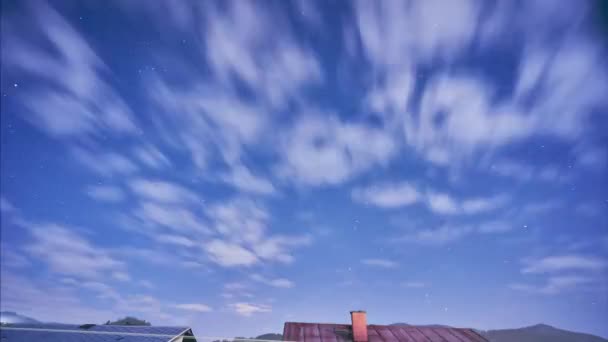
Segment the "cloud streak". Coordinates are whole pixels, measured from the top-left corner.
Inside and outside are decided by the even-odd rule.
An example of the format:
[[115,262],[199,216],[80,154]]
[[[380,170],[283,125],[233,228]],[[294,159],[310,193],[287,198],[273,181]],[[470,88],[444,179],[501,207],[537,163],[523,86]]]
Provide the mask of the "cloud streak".
[[513,290],[546,295],[554,295],[569,291],[576,289],[580,290],[582,287],[594,282],[592,278],[580,276],[553,276],[555,277],[550,277],[544,285],[533,285],[517,283],[511,284],[508,286]]
[[388,208],[392,208],[403,207],[418,202],[421,196],[421,195],[413,186],[405,182],[392,184],[383,184],[371,186],[367,188],[357,188],[352,191],[352,198],[356,201],[364,203],[368,203],[379,207]]
[[272,307],[268,305],[262,304],[257,304],[242,302],[239,302],[228,305],[232,310],[239,315],[249,317],[257,313],[268,313],[272,311]]
[[125,195],[123,191],[119,188],[114,186],[89,186],[86,190],[86,194],[93,199],[104,202],[110,202],[117,203],[122,201],[125,199]]
[[291,127],[291,131],[284,138],[280,148],[282,159],[277,169],[278,176],[289,179],[301,184],[317,186],[340,184],[373,167],[385,165],[396,152],[397,146],[392,137],[384,131],[376,129],[360,124],[343,122],[332,115],[304,115]]
[[462,198],[464,199],[456,198],[446,193],[431,191],[424,192],[418,189],[413,185],[407,182],[399,182],[395,183],[388,183],[374,184],[367,187],[356,188],[350,193],[354,201],[383,208],[390,209],[405,207],[418,203],[424,203],[431,212],[441,215],[472,215],[479,214],[497,209],[503,206],[507,201],[507,196]]
[[374,258],[370,259],[364,259],[360,262],[364,265],[375,267],[391,269],[389,268],[396,268],[400,265],[396,262],[391,260],[385,259],[381,259]]
[[250,276],[252,280],[274,287],[279,288],[291,288],[295,286],[294,282],[284,278],[273,278],[275,279],[265,277],[259,274],[253,274]]
[[[107,66],[84,38],[58,13],[45,2],[31,7],[32,26],[26,31],[21,29],[14,18],[4,18],[9,21],[3,26],[5,31],[4,38],[6,38],[2,54],[3,64],[24,72],[41,81],[39,85],[22,95],[22,101],[29,114],[28,120],[50,135],[68,138],[95,135],[102,132],[113,134],[133,134],[136,128],[133,114],[123,99],[113,88],[104,76],[107,72]],[[40,41],[34,42],[28,40],[26,32],[32,30],[39,35]],[[46,44],[54,49],[53,53],[43,48]]]
[[73,231],[61,226],[53,224],[35,224],[30,229],[33,238],[33,242],[25,248],[29,254],[46,263],[52,272],[68,275],[75,277],[93,279],[102,277],[109,272],[124,270],[125,264],[121,261],[113,257],[107,250],[93,245],[90,242]]
[[183,304],[177,304],[173,306],[176,308],[182,310],[197,312],[211,312],[212,308],[207,305],[198,303],[187,303]]
[[573,255],[555,255],[529,261],[526,267],[522,269],[522,273],[549,273],[574,270],[575,271],[600,271],[608,267],[608,261],[602,258],[591,256],[571,254]]

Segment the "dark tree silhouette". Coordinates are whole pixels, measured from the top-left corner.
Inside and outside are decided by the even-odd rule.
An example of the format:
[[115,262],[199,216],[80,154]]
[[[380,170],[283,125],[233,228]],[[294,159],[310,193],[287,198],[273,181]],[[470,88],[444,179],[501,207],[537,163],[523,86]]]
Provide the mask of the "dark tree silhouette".
[[109,325],[116,325],[135,326],[151,326],[151,323],[144,320],[141,320],[137,318],[129,316],[126,317],[113,322],[109,321],[108,321],[104,324]]

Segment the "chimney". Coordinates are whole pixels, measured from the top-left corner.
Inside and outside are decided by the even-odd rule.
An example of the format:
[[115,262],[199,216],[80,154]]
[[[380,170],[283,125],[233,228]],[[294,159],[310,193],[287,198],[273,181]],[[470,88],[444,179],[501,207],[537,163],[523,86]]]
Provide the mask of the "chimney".
[[366,317],[366,311],[350,311],[351,316],[352,326],[353,342],[367,342],[368,340],[367,324]]

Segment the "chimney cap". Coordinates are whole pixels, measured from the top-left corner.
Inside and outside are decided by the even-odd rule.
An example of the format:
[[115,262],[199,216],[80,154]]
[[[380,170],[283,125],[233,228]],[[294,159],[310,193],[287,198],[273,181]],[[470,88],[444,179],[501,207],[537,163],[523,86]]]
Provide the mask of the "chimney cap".
[[366,313],[366,311],[364,310],[353,310],[349,312],[352,314],[353,313]]

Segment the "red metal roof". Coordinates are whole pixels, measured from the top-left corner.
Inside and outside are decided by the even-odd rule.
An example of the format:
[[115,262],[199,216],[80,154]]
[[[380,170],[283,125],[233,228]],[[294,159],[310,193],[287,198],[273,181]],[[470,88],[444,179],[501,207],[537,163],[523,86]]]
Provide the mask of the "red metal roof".
[[[416,326],[404,326],[368,325],[368,342],[487,342],[489,341],[471,329],[440,327]],[[287,341],[310,342],[352,342],[351,325],[338,324],[298,323],[290,322],[286,322],[284,326],[283,339]]]

